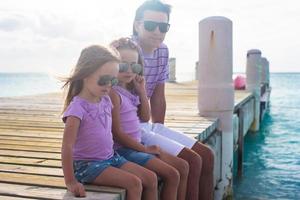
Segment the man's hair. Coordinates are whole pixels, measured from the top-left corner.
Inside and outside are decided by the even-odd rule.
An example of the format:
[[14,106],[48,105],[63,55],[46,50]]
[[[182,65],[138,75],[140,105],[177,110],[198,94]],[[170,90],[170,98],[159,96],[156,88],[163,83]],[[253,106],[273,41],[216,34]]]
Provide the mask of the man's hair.
[[171,10],[171,6],[162,2],[159,0],[147,0],[141,5],[137,8],[134,20],[133,27],[133,35],[137,35],[137,31],[135,30],[134,25],[135,21],[141,20],[144,16],[144,12],[147,10],[153,11],[157,11],[162,12],[167,14],[168,20],[169,22],[169,18]]

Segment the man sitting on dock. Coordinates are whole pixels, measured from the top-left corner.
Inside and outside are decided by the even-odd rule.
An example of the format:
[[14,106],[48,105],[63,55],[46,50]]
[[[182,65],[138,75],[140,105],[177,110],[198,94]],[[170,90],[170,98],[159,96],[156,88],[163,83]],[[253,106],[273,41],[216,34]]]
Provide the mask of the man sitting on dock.
[[187,192],[187,199],[203,199],[208,200],[213,199],[213,177],[214,155],[210,148],[194,139],[187,136],[182,133],[172,130],[164,126],[164,122],[166,109],[165,88],[165,83],[168,78],[169,74],[168,57],[169,59],[168,48],[163,42],[165,36],[168,31],[170,26],[169,22],[170,6],[157,0],[150,0],[143,3],[136,11],[133,27],[133,34],[132,39],[139,45],[141,54],[144,60],[144,75],[146,82],[147,97],[150,99],[152,123],[146,122],[141,123],[143,134],[142,142],[146,145],[158,145],[164,150],[189,162],[190,169]]

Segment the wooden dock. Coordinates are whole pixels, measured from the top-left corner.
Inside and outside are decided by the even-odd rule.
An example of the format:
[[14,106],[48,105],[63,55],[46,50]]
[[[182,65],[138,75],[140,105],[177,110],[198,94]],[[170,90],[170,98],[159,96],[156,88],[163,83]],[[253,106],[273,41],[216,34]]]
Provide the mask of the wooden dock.
[[[63,135],[63,124],[61,120],[61,112],[63,100],[61,94],[57,93],[41,95],[9,98],[0,98],[0,199],[75,199],[65,188],[61,166],[60,156],[62,135]],[[167,106],[166,124],[171,128],[184,132],[191,137],[195,137],[202,141],[207,142],[209,137],[217,132],[218,119],[199,117],[197,106],[197,87],[196,82],[191,82],[187,83],[168,83],[166,88]],[[87,193],[87,197],[82,199],[125,199],[125,189],[106,187],[101,187],[86,185]],[[236,91],[235,96],[235,107],[239,108],[246,105],[251,99],[251,94],[243,91]],[[220,165],[220,160],[216,160],[216,165]],[[215,179],[218,181],[218,172]],[[248,121],[251,121],[251,115]]]

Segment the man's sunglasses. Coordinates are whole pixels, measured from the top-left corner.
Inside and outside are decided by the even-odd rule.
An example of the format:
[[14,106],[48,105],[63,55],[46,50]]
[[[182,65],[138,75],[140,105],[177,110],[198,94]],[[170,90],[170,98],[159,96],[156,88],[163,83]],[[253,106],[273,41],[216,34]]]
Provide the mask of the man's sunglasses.
[[97,83],[99,86],[105,86],[111,84],[111,86],[113,86],[117,84],[118,83],[118,79],[115,77],[108,75],[104,75],[100,77]]
[[140,74],[142,71],[142,65],[135,63],[130,64],[128,63],[120,63],[119,66],[119,72],[127,72],[130,66],[132,71],[132,72],[136,74]]
[[157,27],[158,26],[161,33],[165,33],[168,32],[169,28],[170,28],[170,24],[162,22],[148,21],[143,21],[145,30],[150,31],[148,32],[153,32]]

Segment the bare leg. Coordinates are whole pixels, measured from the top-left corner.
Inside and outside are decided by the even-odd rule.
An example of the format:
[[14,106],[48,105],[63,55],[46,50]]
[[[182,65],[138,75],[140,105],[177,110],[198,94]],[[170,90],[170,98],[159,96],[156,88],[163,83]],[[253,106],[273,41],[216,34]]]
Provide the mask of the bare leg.
[[143,188],[142,199],[145,200],[157,200],[158,198],[158,194],[157,177],[155,173],[143,167],[131,162],[126,162],[121,168],[121,169],[126,171],[137,176],[142,182]]
[[136,176],[130,173],[120,169],[112,167],[108,167],[94,180],[93,184],[99,185],[112,186],[124,188],[126,189],[126,199],[129,200],[140,200],[142,195],[142,183],[140,179]]
[[190,149],[186,148],[184,148],[178,155],[178,157],[183,159],[187,161],[189,165],[189,171],[187,187],[187,192],[186,199],[193,200],[198,200],[199,196],[199,185],[200,177],[202,169],[202,160],[200,156],[197,153]]
[[161,200],[176,200],[177,198],[177,191],[179,183],[180,177],[179,172],[173,167],[168,164],[157,158],[153,158],[146,163],[145,167],[155,172],[163,179],[164,183],[163,188],[161,194]]
[[187,162],[187,161],[172,155],[166,152],[162,151],[161,150],[159,157],[161,160],[167,163],[177,169],[180,175],[180,181],[178,189],[177,200],[185,200],[186,198],[187,183],[188,179],[189,170],[189,166]]
[[214,154],[212,150],[206,145],[199,142],[196,142],[192,148],[195,152],[201,156],[203,164],[201,174],[199,188],[199,199],[204,200],[212,200],[213,198],[214,191],[213,180],[214,158]]

